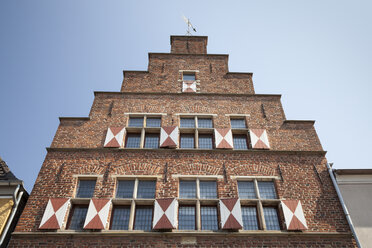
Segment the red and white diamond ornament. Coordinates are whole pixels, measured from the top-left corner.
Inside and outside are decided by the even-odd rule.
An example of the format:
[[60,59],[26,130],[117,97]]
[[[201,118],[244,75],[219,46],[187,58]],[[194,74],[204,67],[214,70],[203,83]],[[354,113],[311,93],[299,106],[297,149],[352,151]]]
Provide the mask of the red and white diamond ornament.
[[301,202],[298,200],[283,200],[281,203],[284,215],[287,230],[304,230],[308,229]]
[[49,200],[40,224],[39,229],[60,229],[62,226],[70,202],[68,198],[50,198]]
[[221,149],[233,149],[233,141],[231,129],[227,128],[217,128],[214,130],[215,136],[215,142],[216,148]]
[[228,199],[220,199],[219,205],[220,209],[221,221],[221,225],[222,229],[236,229],[234,230],[241,229],[243,226],[242,215],[240,201],[238,198],[232,198]]
[[175,229],[177,226],[177,217],[178,201],[174,198],[167,198],[165,199],[156,199],[154,207],[153,229]]
[[160,147],[163,148],[176,148],[178,145],[179,134],[179,130],[178,126],[164,126],[166,127],[161,127],[160,140]]
[[196,85],[196,81],[183,81],[183,83],[182,92],[193,93],[195,93],[197,90]]
[[249,131],[253,150],[254,149],[270,149],[270,147],[266,130],[264,129],[250,129]]
[[84,229],[105,229],[108,220],[108,216],[111,204],[111,200],[109,199],[91,199],[89,205],[84,225]]
[[111,147],[118,148],[123,147],[124,143],[125,128],[123,127],[109,127],[107,131],[104,147]]

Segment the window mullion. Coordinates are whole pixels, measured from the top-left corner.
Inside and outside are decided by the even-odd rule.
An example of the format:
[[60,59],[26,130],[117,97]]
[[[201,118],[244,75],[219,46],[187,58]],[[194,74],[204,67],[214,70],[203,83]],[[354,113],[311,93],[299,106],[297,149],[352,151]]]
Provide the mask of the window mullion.
[[195,148],[198,149],[199,147],[199,142],[198,135],[199,137],[198,130],[199,129],[195,129],[194,137],[195,143]]
[[135,181],[133,193],[133,199],[137,199],[138,184],[139,182],[138,178],[136,178]]
[[266,225],[263,210],[263,208],[259,191],[258,186],[258,184],[257,179],[254,179],[254,186],[256,195],[259,200],[257,207],[258,207],[258,214],[260,222],[261,228],[264,230],[266,230]]
[[134,230],[134,225],[135,209],[135,200],[132,200],[131,202],[130,215],[129,219],[128,230]]
[[196,196],[198,200],[197,199],[196,208],[196,218],[197,230],[201,230],[201,217],[200,200],[200,181],[198,177],[196,180]]
[[142,128],[141,131],[140,146],[140,148],[144,148],[145,133],[145,128]]

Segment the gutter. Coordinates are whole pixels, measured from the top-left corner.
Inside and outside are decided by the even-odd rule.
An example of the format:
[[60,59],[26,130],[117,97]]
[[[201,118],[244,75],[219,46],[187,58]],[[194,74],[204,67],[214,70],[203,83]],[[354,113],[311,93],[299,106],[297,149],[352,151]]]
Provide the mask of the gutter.
[[[21,186],[19,183],[13,195],[13,199],[14,203],[12,211],[10,216],[7,221],[7,223],[5,227],[1,236],[0,243],[1,248],[2,246],[5,238],[9,230],[10,226],[17,211],[19,203],[24,193],[22,190],[19,194],[18,193]],[[17,198],[17,193],[18,195],[18,197]]]
[[358,248],[362,248],[362,247],[356,234],[356,232],[353,224],[349,213],[345,204],[339,188],[333,173],[333,171],[331,167],[333,164],[334,163],[329,164],[328,162],[327,165],[327,166],[329,174],[331,178],[341,204],[345,215],[350,228],[355,239],[357,244]]

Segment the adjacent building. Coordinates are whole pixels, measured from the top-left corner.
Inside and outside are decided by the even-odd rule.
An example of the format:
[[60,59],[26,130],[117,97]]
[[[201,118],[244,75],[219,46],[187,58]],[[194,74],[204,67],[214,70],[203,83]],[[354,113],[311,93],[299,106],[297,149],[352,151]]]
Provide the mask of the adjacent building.
[[362,247],[372,247],[372,213],[371,209],[372,203],[372,169],[337,169],[333,171],[344,201],[352,220],[353,225]]
[[281,103],[281,95],[255,93],[251,73],[228,71],[228,54],[207,54],[207,36],[170,36],[171,53],[149,53],[148,71],[124,71],[124,78],[120,92],[94,92],[95,98],[89,116],[80,118],[62,117],[57,131],[38,176],[32,193],[11,240],[11,247],[31,246],[56,247],[118,247],[122,246],[149,247],[226,247],[356,247],[355,243],[327,169],[325,154],[314,128],[314,121],[287,120]]
[[6,247],[10,239],[11,235],[24,208],[26,204],[28,198],[28,194],[23,185],[23,181],[18,179],[10,170],[6,163],[0,158],[0,236],[0,247]]

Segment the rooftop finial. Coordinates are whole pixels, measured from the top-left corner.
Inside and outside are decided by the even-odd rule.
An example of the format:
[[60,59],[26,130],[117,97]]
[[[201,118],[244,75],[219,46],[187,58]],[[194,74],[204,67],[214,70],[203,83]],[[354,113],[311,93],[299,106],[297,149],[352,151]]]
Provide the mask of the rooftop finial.
[[187,25],[188,26],[186,35],[190,35],[191,36],[192,34],[190,29],[191,27],[192,31],[197,32],[196,30],[192,25],[189,18],[186,18],[183,14],[183,18]]

